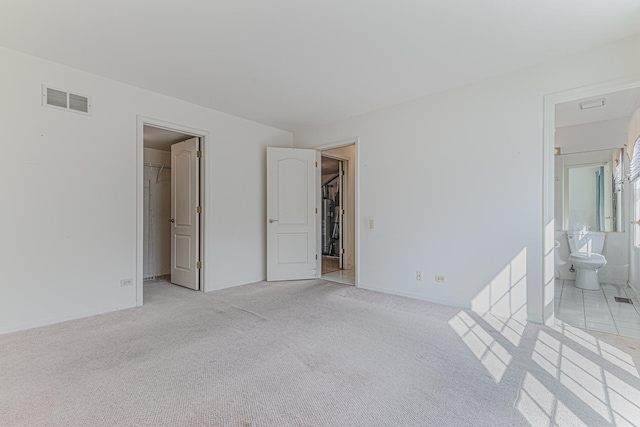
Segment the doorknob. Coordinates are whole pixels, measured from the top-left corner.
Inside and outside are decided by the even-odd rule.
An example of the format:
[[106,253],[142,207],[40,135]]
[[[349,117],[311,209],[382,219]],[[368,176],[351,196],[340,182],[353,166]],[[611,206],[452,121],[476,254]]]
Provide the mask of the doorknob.
[[631,221],[631,224],[634,225],[640,225],[640,221]]
[[173,223],[176,221],[172,218],[168,220],[170,221],[169,222]]
[[271,218],[269,219],[269,223],[277,222],[279,220]]

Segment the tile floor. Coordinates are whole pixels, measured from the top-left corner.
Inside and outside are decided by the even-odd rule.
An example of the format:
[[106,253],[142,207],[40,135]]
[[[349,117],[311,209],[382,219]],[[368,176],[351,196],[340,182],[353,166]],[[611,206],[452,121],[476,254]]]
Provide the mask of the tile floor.
[[339,270],[331,272],[322,274],[321,278],[325,280],[342,283],[342,284],[355,285],[355,270]]
[[[583,290],[575,287],[574,281],[556,279],[555,286],[555,308],[556,318],[568,324],[576,327],[612,333],[631,337],[640,338],[640,301],[631,288],[627,286],[607,284],[602,284],[602,290],[594,291]],[[616,296],[630,298],[634,304],[623,303],[614,301]]]

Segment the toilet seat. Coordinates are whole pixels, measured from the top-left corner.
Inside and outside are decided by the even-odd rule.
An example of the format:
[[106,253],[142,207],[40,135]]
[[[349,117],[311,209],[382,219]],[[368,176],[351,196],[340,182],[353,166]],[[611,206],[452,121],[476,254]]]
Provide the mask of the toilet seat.
[[577,260],[590,261],[603,261],[606,259],[603,255],[595,253],[578,252],[576,253],[571,253],[570,256],[571,257]]
[[592,253],[579,252],[570,254],[569,258],[569,262],[573,264],[576,268],[597,270],[605,266],[607,262],[605,257],[602,254]]

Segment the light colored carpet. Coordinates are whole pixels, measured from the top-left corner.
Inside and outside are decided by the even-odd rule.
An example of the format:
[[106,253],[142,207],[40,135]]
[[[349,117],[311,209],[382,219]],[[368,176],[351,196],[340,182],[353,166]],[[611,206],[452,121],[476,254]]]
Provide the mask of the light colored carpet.
[[163,283],[145,284],[145,303],[142,307],[0,336],[0,426],[408,426],[626,425],[640,424],[640,380],[636,366],[640,361],[640,341],[561,327],[553,328],[498,319],[452,308],[319,281],[258,283],[206,294]]

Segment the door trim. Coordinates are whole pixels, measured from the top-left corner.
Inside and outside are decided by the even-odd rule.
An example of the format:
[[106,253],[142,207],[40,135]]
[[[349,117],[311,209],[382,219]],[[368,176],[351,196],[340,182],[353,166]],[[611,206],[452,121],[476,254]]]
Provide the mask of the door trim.
[[146,125],[187,134],[200,138],[200,150],[202,154],[200,162],[200,205],[203,211],[200,217],[200,230],[199,234],[200,256],[202,267],[199,272],[200,290],[204,292],[209,291],[205,272],[207,267],[205,262],[208,246],[206,239],[206,219],[208,215],[207,202],[211,186],[207,185],[207,150],[209,145],[210,135],[208,131],[177,124],[137,114],[136,119],[137,126],[136,131],[136,180],[135,184],[136,192],[136,235],[135,268],[136,306],[143,306],[143,252],[144,244],[143,240],[144,226],[143,220],[144,182],[144,126]]
[[555,323],[554,303],[555,295],[554,291],[555,277],[554,257],[555,225],[555,213],[554,209],[555,203],[554,193],[555,175],[554,165],[555,159],[555,106],[560,103],[578,100],[584,98],[599,96],[608,93],[640,87],[640,75],[630,79],[622,79],[580,87],[545,95],[543,101],[543,206],[541,230],[542,236],[542,280],[539,297],[539,314],[529,314],[528,321],[550,325]]
[[[355,287],[360,287],[360,223],[359,219],[360,201],[359,197],[360,177],[360,164],[359,141],[359,137],[356,137],[317,146],[313,148],[318,152],[320,157],[323,151],[354,145],[355,149],[355,159],[353,159],[355,171],[354,173],[355,177],[355,194],[353,194],[355,207],[355,231],[354,254],[353,254],[355,265]],[[321,239],[317,239],[317,252],[319,255],[317,265],[317,278],[321,278],[322,272],[322,256]],[[321,202],[320,181],[316,186],[316,206],[320,211],[322,207]],[[317,235],[321,236],[321,215],[317,215],[316,223],[317,229]],[[337,158],[336,155],[330,155]],[[344,161],[349,159],[340,159]]]

